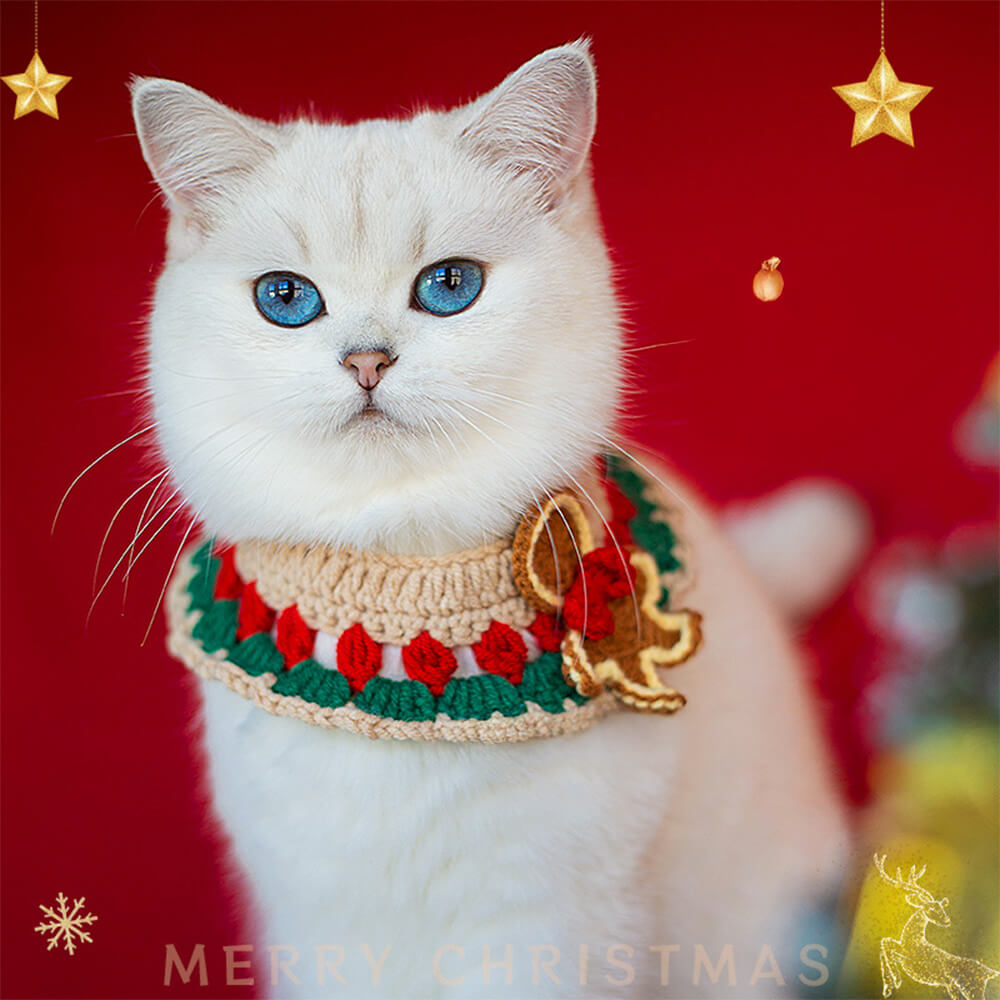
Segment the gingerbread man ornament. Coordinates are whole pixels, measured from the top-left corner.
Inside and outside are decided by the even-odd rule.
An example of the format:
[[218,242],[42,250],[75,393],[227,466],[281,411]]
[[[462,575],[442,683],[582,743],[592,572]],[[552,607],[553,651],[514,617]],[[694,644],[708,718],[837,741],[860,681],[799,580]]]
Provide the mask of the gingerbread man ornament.
[[664,611],[659,608],[662,592],[656,563],[650,554],[633,546],[596,546],[580,501],[573,492],[562,491],[528,513],[516,532],[513,550],[513,568],[516,584],[527,601],[540,611],[560,617],[565,629],[561,644],[564,678],[580,693],[591,698],[606,689],[631,708],[644,712],[671,713],[685,705],[685,696],[662,682],[656,668],[678,665],[693,654],[701,642],[700,615],[689,610]]

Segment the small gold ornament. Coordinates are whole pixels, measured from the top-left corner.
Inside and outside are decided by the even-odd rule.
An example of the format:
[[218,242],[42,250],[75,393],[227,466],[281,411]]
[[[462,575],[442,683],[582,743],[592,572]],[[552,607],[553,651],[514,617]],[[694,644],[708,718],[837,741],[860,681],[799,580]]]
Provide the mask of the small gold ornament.
[[38,6],[36,0],[34,8],[34,31],[35,41],[34,54],[24,73],[0,78],[17,96],[14,117],[16,119],[37,110],[51,117],[59,119],[56,96],[72,78],[48,72],[38,53]]
[[882,133],[914,147],[910,113],[933,88],[899,81],[883,50],[867,80],[861,83],[834,87],[834,91],[855,111],[851,147]]
[[753,278],[753,292],[758,299],[764,302],[774,301],[782,294],[784,283],[783,277],[778,268],[781,262],[779,257],[771,257],[763,262],[760,269]]
[[2,77],[3,82],[17,95],[14,117],[16,119],[36,110],[57,119],[59,118],[55,96],[71,79],[71,77],[48,73],[37,51],[23,74]]
[[884,38],[884,0],[882,0],[881,50],[878,58],[867,79],[859,83],[834,87],[834,91],[855,113],[851,147],[883,133],[913,147],[914,143],[910,114],[913,110],[933,88],[928,86],[900,82],[885,53]]

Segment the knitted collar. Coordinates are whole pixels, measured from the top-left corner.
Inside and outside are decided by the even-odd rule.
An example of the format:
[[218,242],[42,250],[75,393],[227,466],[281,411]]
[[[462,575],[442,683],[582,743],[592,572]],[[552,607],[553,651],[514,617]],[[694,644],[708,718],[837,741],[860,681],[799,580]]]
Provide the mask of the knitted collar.
[[198,675],[219,681],[272,714],[291,716],[318,726],[343,728],[375,738],[507,742],[579,731],[617,707],[668,714],[684,705],[683,695],[662,683],[656,668],[682,662],[700,643],[700,617],[692,611],[668,609],[686,569],[673,515],[656,485],[632,463],[606,455],[602,480],[611,512],[602,546],[597,545],[578,496],[566,490],[526,513],[513,538],[441,558],[404,558],[329,547],[248,541],[224,546],[211,539],[191,547],[181,559],[167,596],[168,649]]

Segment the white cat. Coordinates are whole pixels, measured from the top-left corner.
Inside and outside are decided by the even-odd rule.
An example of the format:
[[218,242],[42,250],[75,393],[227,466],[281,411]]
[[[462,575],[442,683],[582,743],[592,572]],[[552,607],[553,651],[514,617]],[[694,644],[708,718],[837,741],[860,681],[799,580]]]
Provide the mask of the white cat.
[[[611,450],[624,377],[619,313],[590,180],[589,149],[595,125],[595,75],[587,44],[545,51],[473,104],[402,120],[333,125],[301,120],[274,125],[237,114],[181,83],[142,78],[133,84],[134,113],[143,153],[170,206],[168,250],[150,321],[149,377],[160,446],[183,498],[212,535],[231,540],[309,541],[406,556],[438,556],[510,536],[523,510],[547,491],[572,482],[595,498],[594,455]],[[205,731],[216,809],[250,878],[262,923],[258,948],[273,948],[276,996],[740,996],[784,994],[819,965],[799,964],[801,942],[784,934],[799,902],[835,879],[846,843],[845,823],[797,656],[777,615],[714,522],[674,475],[656,467],[686,508],[681,526],[695,580],[684,601],[703,615],[705,643],[675,675],[689,703],[671,717],[616,711],[581,733],[500,745],[379,740],[270,715],[216,681],[203,682]],[[416,278],[426,267],[458,260],[475,288],[472,302],[444,316],[414,301]],[[283,272],[296,288],[262,287],[298,311],[288,325],[268,318],[259,279]],[[765,949],[774,949],[787,987],[779,986]]]

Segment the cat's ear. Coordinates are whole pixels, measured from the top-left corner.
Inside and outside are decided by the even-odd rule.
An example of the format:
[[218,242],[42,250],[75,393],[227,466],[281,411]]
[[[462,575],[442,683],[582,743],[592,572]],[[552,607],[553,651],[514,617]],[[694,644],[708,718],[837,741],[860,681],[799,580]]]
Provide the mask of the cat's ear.
[[211,216],[212,209],[222,196],[237,185],[241,177],[251,172],[274,151],[267,137],[268,124],[237,113],[185,84],[158,78],[134,78],[130,84],[133,116],[144,158],[173,211],[202,224]]
[[544,199],[550,207],[560,201],[586,162],[596,122],[596,78],[588,40],[581,41],[545,51],[522,66],[493,90],[462,110],[468,117],[460,138],[477,154],[515,173],[535,175]]

